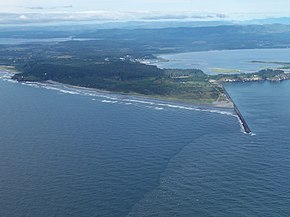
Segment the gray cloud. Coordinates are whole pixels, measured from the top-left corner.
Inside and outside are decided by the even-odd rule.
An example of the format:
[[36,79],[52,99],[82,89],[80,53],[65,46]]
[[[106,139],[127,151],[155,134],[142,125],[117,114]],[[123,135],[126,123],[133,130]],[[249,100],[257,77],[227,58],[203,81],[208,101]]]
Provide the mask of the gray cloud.
[[189,13],[184,13],[186,14],[167,14],[151,16],[146,16],[141,19],[148,20],[181,20],[185,19],[198,20],[219,19],[224,19],[228,17],[224,14],[193,14],[193,15]]
[[[9,24],[23,24],[44,23],[67,22],[92,21],[114,21],[149,20],[154,20],[158,21],[167,20],[217,20],[223,19],[228,17],[223,14],[200,14],[186,13],[164,14],[156,12],[119,12],[97,11],[93,11],[71,12],[54,12],[42,11],[40,12],[13,13],[0,13],[0,25]],[[40,7],[33,7],[32,11],[33,10],[44,10],[48,8]],[[72,7],[70,6],[62,6],[65,7]]]
[[71,5],[64,5],[66,6],[62,6],[46,7],[37,6],[31,7],[24,7],[22,8],[33,10],[51,10],[62,9],[66,9],[73,8],[73,6]]
[[190,18],[186,15],[158,15],[154,16],[146,16],[141,19],[148,20],[175,20],[186,19]]
[[0,25],[3,24],[22,24],[43,23],[57,22],[74,21],[103,21],[120,20],[127,19],[131,18],[128,15],[120,13],[100,12],[44,12],[40,13],[21,13],[23,14],[15,13],[0,13]]
[[219,18],[227,18],[228,16],[224,14],[216,14],[216,17]]

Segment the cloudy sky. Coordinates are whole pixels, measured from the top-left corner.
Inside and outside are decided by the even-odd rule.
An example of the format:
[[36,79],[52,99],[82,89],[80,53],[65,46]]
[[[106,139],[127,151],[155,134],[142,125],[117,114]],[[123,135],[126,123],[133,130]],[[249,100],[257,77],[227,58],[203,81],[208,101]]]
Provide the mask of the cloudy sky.
[[87,20],[110,20],[159,19],[157,20],[166,19],[232,19],[259,18],[265,16],[285,16],[290,13],[290,0],[101,0],[45,0],[0,0],[0,24],[12,22],[41,22],[58,21],[62,20],[66,21]]

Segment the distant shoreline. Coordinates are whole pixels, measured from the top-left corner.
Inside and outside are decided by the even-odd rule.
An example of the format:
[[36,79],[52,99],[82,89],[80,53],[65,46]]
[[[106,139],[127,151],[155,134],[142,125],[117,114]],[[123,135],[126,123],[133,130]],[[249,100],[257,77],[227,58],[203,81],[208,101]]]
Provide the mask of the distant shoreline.
[[[290,48],[282,48],[277,47],[275,48],[257,48],[247,49],[249,48],[241,49],[227,49],[215,50],[193,51],[187,52],[165,53],[153,54],[157,57],[166,61],[161,61],[151,62],[156,66],[162,68],[181,68],[185,69],[194,68],[198,68],[202,70],[207,74],[214,75],[222,73],[229,73],[227,72],[238,73],[244,72],[247,73],[251,73],[267,68],[287,70],[281,63],[285,63],[290,62],[286,59],[281,57],[277,58],[274,56],[272,56],[268,53],[286,53],[290,53]],[[215,58],[214,56],[224,55],[228,57],[239,55],[239,53],[245,53],[242,57],[246,56],[246,60],[243,60],[246,65],[247,66],[243,67],[243,63],[238,59],[237,64],[216,64],[211,60]],[[196,58],[200,57],[198,56],[204,57],[207,64],[203,64],[197,60],[204,61]],[[190,58],[191,54],[193,55],[192,62],[182,60],[185,58]],[[250,55],[253,52],[258,52],[259,55],[255,56],[251,56],[247,57],[249,52]],[[266,58],[263,58],[262,53],[266,52]],[[230,62],[236,59],[234,58],[230,58]],[[221,58],[221,62],[225,59]],[[253,67],[248,66],[251,64]],[[176,62],[176,64],[173,63]]]

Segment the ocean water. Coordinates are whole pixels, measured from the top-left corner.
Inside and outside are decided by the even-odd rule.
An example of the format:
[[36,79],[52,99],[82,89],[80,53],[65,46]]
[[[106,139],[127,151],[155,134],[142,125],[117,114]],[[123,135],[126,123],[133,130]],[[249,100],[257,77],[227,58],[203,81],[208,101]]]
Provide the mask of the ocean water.
[[290,120],[289,105],[290,82],[270,83],[232,84],[226,87],[244,115],[255,135],[251,136],[243,133],[237,118],[231,111],[171,104],[162,102],[94,92],[84,89],[76,89],[59,85],[18,84],[0,78],[0,217],[22,216],[39,217],[62,216],[90,217],[97,216],[268,216],[290,216],[290,210],[290,149],[289,126]]
[[155,64],[161,68],[180,68],[187,69],[196,68],[201,69],[205,72],[209,74],[216,74],[215,69],[237,70],[248,73],[257,71],[262,69],[269,68],[278,68],[282,65],[278,65],[269,63],[254,63],[251,61],[278,62],[284,62],[288,63],[290,58],[290,49],[244,49],[242,50],[229,50],[211,51],[193,52],[174,54],[170,54],[158,55],[160,57],[170,61],[166,62],[159,62]]

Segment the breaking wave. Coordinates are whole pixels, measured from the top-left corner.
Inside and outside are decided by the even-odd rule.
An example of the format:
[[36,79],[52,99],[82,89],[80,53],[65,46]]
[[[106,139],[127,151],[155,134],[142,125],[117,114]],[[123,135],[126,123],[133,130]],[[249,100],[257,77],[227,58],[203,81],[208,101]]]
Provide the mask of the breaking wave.
[[[98,101],[104,103],[131,105],[144,105],[144,107],[158,111],[161,111],[166,109],[183,110],[203,112],[217,113],[218,114],[232,116],[236,117],[233,111],[229,109],[224,109],[214,108],[203,106],[185,105],[181,103],[177,103],[167,102],[162,100],[145,98],[146,97],[132,96],[112,93],[105,91],[97,90],[81,87],[77,87],[63,84],[55,82],[44,83],[32,82],[23,82],[22,85],[28,86],[36,88],[43,88],[49,90],[56,91],[62,94],[66,94],[87,96],[92,97],[92,101]],[[11,74],[7,73],[1,73],[0,79],[10,82],[17,83],[17,81],[11,79]]]

